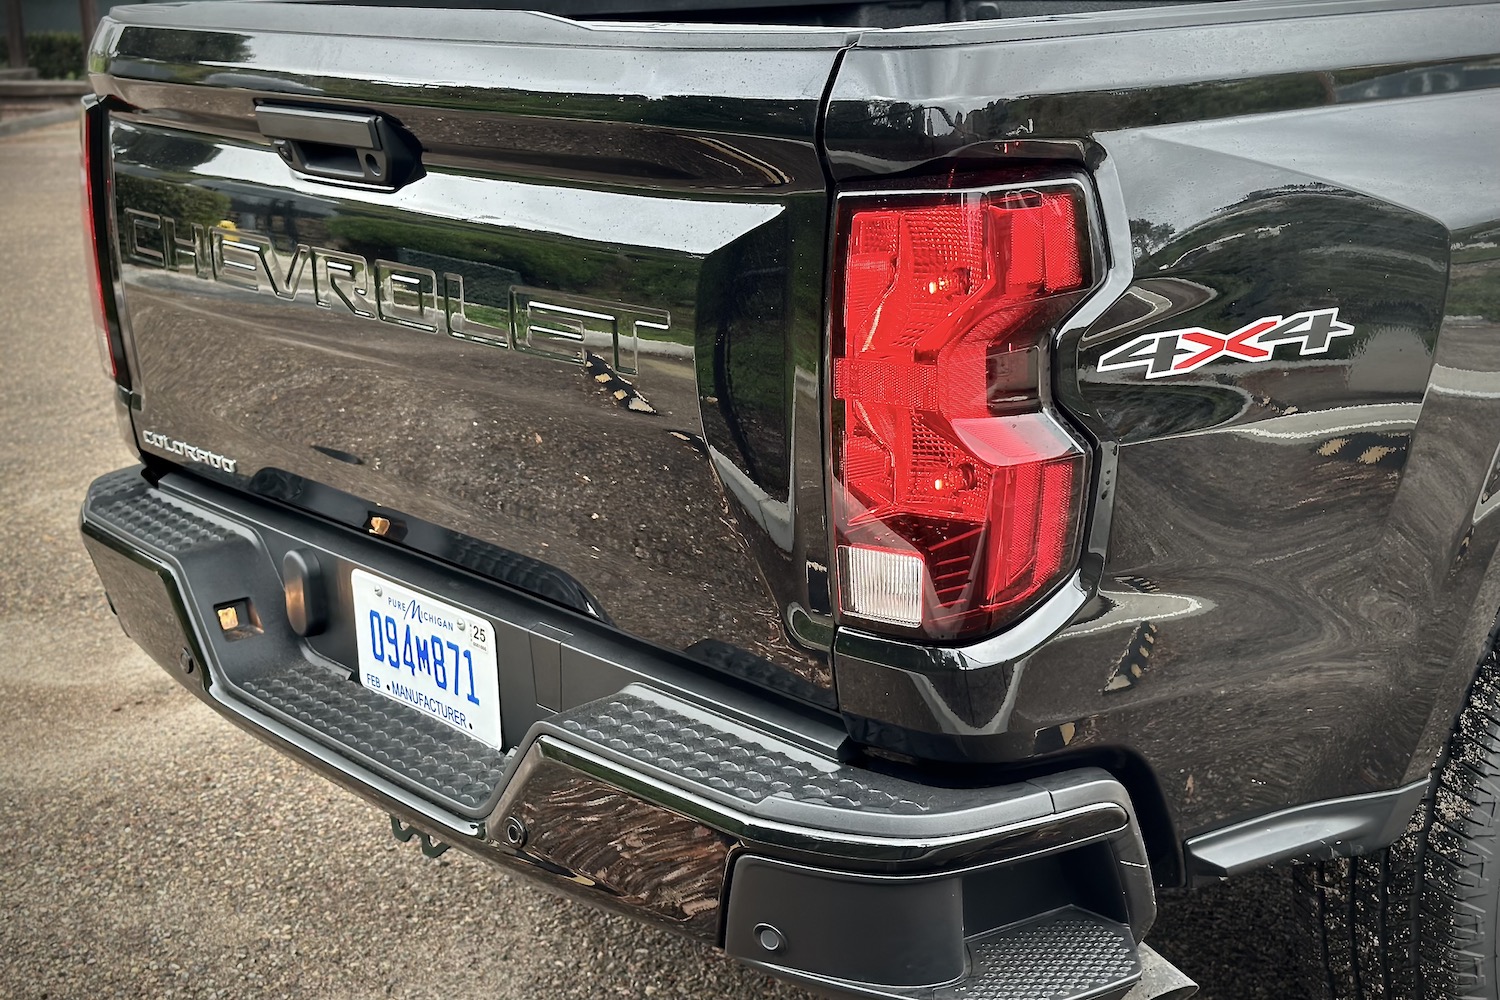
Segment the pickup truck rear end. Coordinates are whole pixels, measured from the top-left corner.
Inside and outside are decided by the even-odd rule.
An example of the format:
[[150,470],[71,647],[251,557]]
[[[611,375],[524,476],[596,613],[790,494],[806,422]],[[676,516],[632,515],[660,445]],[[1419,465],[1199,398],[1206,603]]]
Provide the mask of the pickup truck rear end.
[[117,8],[94,39],[84,144],[103,351],[138,466],[98,480],[84,505],[83,535],[126,632],[214,709],[388,811],[398,834],[468,849],[563,890],[688,933],[773,972],[845,996],[1174,996],[1192,987],[1144,946],[1156,890],[1273,863],[1382,851],[1419,815],[1500,603],[1492,570],[1500,360],[1496,354],[1500,12],[1494,4],[1238,2],[935,25],[923,9],[871,4],[683,12],[673,25],[649,9],[561,13],[265,2]]

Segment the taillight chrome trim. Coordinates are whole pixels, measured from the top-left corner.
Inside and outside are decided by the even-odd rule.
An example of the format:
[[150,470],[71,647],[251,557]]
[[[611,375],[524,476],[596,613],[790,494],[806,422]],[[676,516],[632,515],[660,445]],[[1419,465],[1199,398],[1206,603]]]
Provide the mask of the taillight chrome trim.
[[[1084,523],[1083,553],[1076,571],[1035,608],[995,634],[972,642],[947,645],[881,635],[850,622],[840,623],[831,638],[832,658],[840,708],[853,741],[922,759],[968,762],[1017,760],[1047,753],[1039,744],[1032,724],[1037,712],[1031,691],[1045,701],[1054,695],[1044,679],[1026,671],[1025,663],[1045,645],[1112,627],[1109,604],[1098,599],[1111,532],[1118,450],[1110,429],[1079,389],[1080,344],[1136,280],[1127,204],[1115,161],[1094,143],[1006,142],[1005,154],[1062,164],[1093,188],[1089,207],[1096,255],[1102,283],[1058,326],[1052,337],[1054,371],[1045,384],[1095,452]],[[1060,147],[1072,149],[1060,159]]]
[[[1078,570],[1086,552],[1097,492],[1098,441],[1056,405],[1056,353],[1065,331],[1076,327],[1075,320],[1097,301],[1106,287],[1117,285],[1094,186],[1082,171],[1054,172],[1042,177],[1009,167],[1010,180],[971,184],[972,177],[955,177],[955,183],[939,187],[916,184],[843,189],[835,194],[830,207],[829,252],[826,291],[824,366],[824,451],[829,551],[832,556],[832,602],[837,632],[914,648],[983,646],[996,636],[1022,630],[1028,617],[1054,605],[1078,609],[1084,589]],[[1066,565],[1045,585],[986,631],[936,638],[918,628],[851,613],[844,605],[839,518],[836,509],[840,495],[838,447],[841,430],[841,403],[834,389],[834,372],[845,321],[843,295],[845,253],[852,213],[865,205],[938,203],[957,194],[996,197],[1031,191],[1042,192],[1069,190],[1081,215],[1079,221],[1087,279],[1065,311],[1037,331],[1037,402],[1032,412],[1044,416],[1079,449],[1083,469],[1076,483],[1075,531]]]

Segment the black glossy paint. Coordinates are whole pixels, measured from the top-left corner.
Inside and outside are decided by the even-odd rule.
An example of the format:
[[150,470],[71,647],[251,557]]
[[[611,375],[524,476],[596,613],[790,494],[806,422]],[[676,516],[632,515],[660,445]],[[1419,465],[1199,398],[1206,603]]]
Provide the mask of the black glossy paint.
[[[1294,6],[1252,3],[882,31],[607,28],[507,12],[373,12],[354,33],[317,6],[203,5],[122,13],[95,41],[93,84],[110,99],[116,206],[223,222],[270,236],[285,253],[298,242],[465,276],[465,301],[504,312],[516,295],[573,296],[671,313],[670,333],[632,381],[657,414],[621,407],[592,371],[484,343],[406,329],[165,270],[116,232],[135,399],[134,425],[239,459],[236,484],[356,525],[379,507],[398,520],[402,542],[455,562],[475,544],[510,567],[542,565],[561,604],[595,603],[621,629],[825,707],[837,700],[856,739],[922,758],[985,764],[1089,758],[1135,776],[1131,793],[1182,837],[1296,804],[1395,788],[1424,775],[1448,729],[1500,600],[1493,563],[1500,470],[1500,5],[1340,0]],[[824,275],[830,193],[905,176],[1040,168],[1091,175],[1109,266],[1104,286],[1057,332],[1052,394],[1096,450],[1086,554],[1075,575],[1008,631],[965,648],[922,648],[835,626],[829,604],[822,382]],[[392,193],[294,177],[255,129],[257,100],[379,112],[420,141],[424,175]],[[1197,325],[1227,333],[1258,317],[1336,306],[1357,331],[1326,356],[1217,361],[1189,375],[1146,381],[1138,371],[1098,373],[1099,355],[1139,334]]]
[[[512,39],[507,44],[379,37],[381,24],[331,50],[318,34],[107,27],[96,47],[97,86],[123,104],[110,116],[118,250],[139,400],[134,418],[148,457],[165,457],[154,434],[232,458],[234,484],[357,525],[377,514],[393,521],[392,538],[596,614],[630,632],[814,704],[834,705],[826,643],[789,641],[779,618],[828,614],[818,395],[825,181],[813,144],[818,103],[843,37],[839,32],[767,38],[764,51],[708,30],[690,48],[624,31],[597,32],[527,14],[472,12],[472,36]],[[307,106],[367,111],[422,146],[420,172],[399,187],[330,183],[289,168],[257,129],[256,106]],[[237,284],[169,248],[161,227],[169,218],[180,241],[196,223],[207,240],[257,233],[275,245],[277,272],[292,274],[294,247],[309,248],[300,286],[277,297],[267,273]],[[383,259],[435,297],[426,319],[351,294],[361,273],[342,284],[362,318],[330,292],[322,251],[373,271]],[[587,340],[588,365],[569,363],[577,343],[535,332],[578,324],[641,334],[636,356]],[[450,335],[444,300],[461,282],[469,335]],[[445,83],[415,88],[441,62]],[[323,19],[328,12],[289,9],[286,18]],[[412,13],[392,12],[408,35]],[[531,321],[511,334],[511,312]]]
[[[829,161],[845,183],[956,162],[993,165],[1060,156],[1092,165],[1118,282],[1059,332],[1056,395],[1100,447],[1094,519],[1079,585],[1055,596],[1054,628],[1024,626],[969,649],[932,653],[841,632],[835,666],[842,704],[857,731],[932,756],[988,761],[1071,754],[1144,757],[1158,778],[1176,829],[1188,834],[1286,805],[1396,787],[1424,775],[1447,731],[1500,600],[1490,563],[1498,537],[1480,501],[1500,436],[1500,255],[1494,239],[1500,214],[1499,10],[1492,4],[1405,12],[1346,3],[1235,23],[1205,24],[1203,12],[1149,15],[1154,30],[1126,34],[1126,14],[1107,24],[1011,24],[869,37],[846,55],[829,107]],[[1282,351],[1265,364],[1222,358],[1188,375],[1146,380],[1141,370],[1098,373],[1099,355],[1143,333],[1197,326],[1228,333],[1259,317],[1336,306],[1357,331],[1324,357]]]

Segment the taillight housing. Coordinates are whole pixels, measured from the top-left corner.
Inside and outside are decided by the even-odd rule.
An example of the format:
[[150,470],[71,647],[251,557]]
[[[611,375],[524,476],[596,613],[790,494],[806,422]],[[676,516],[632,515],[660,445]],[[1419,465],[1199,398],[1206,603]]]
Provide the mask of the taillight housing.
[[96,188],[108,188],[107,178],[93,176],[94,157],[102,155],[102,115],[94,103],[86,103],[80,122],[80,160],[85,264],[89,285],[89,295],[102,365],[107,376],[118,382],[121,374],[110,328],[105,297],[108,289],[103,271],[107,245],[99,240],[100,206],[95,200]]
[[1076,563],[1087,465],[1085,448],[1049,408],[1050,334],[1094,284],[1084,189],[1074,180],[1003,188],[844,196],[839,200],[832,323],[833,514],[840,615],[890,631],[937,641],[956,641],[991,633],[1039,601]]

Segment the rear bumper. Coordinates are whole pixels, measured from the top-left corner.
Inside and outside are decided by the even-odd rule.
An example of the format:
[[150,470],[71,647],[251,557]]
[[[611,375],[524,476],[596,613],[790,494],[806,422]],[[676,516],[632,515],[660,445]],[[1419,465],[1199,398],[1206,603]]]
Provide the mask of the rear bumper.
[[[181,476],[149,484],[137,468],[104,476],[91,487],[81,518],[84,539],[125,631],[189,689],[232,722],[434,838],[526,873],[566,893],[686,933],[777,974],[849,996],[981,996],[1005,984],[1007,996],[1120,997],[1141,978],[1139,942],[1154,917],[1154,894],[1141,838],[1124,788],[1102,771],[1084,769],[999,787],[940,789],[841,761],[843,735],[834,724],[717,680],[583,618],[378,541]],[[500,682],[507,746],[491,749],[353,682],[338,610],[355,565],[437,594],[496,623],[502,646]],[[279,566],[293,548],[322,568],[331,625],[316,637],[300,637],[288,621]],[[225,633],[214,610],[238,601],[254,609],[254,630]]]

